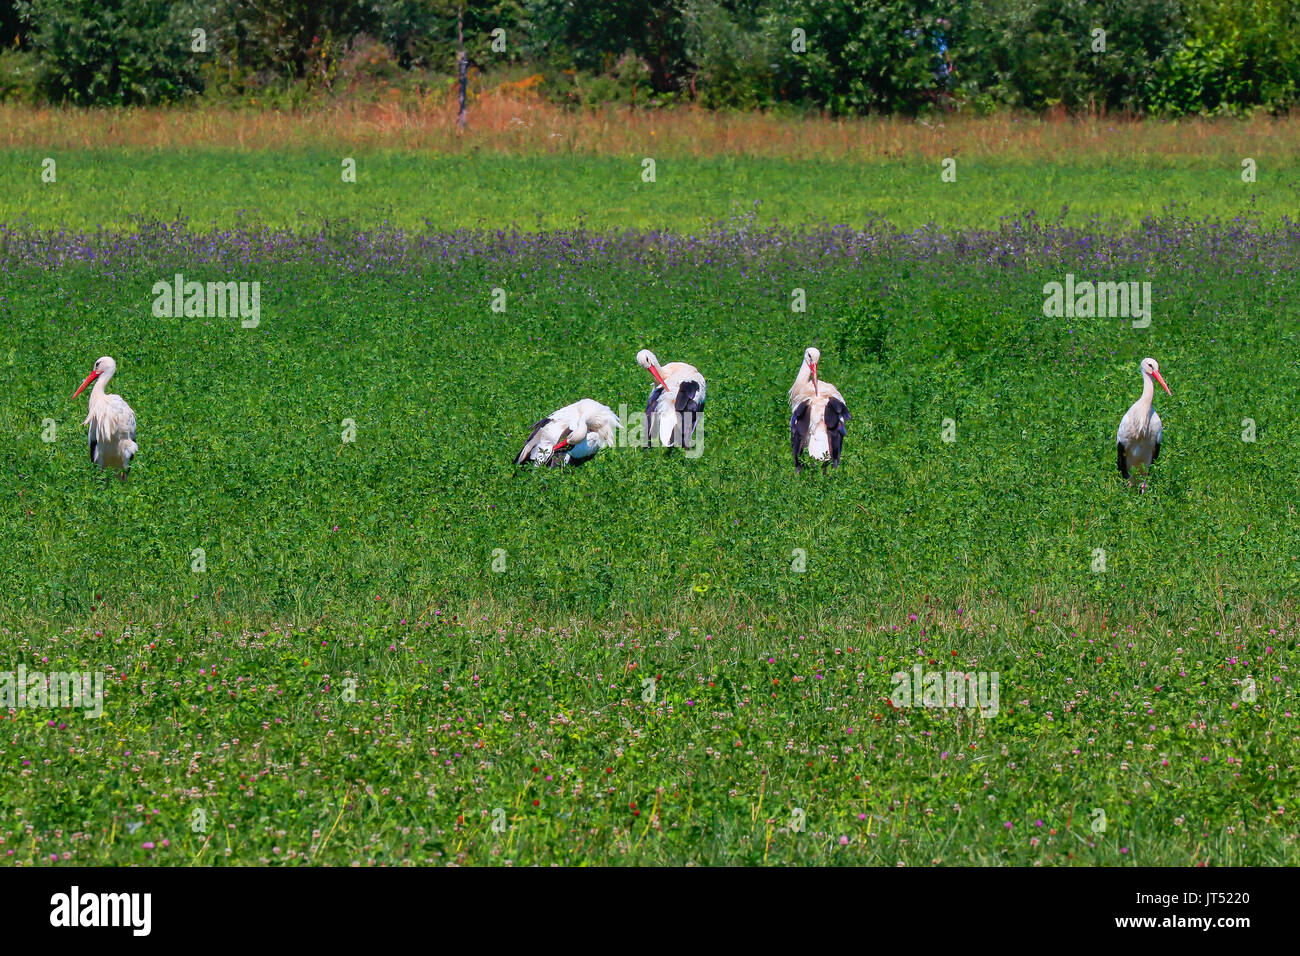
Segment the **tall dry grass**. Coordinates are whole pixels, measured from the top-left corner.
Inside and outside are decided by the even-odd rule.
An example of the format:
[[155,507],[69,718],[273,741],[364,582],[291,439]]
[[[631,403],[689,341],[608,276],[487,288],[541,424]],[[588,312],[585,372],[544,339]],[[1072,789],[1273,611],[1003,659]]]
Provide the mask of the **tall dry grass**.
[[757,156],[794,159],[876,160],[892,158],[995,157],[1010,160],[1166,159],[1193,158],[1237,163],[1245,156],[1300,154],[1300,120],[1262,116],[1249,119],[1134,120],[1104,117],[1024,116],[838,119],[754,113],[715,113],[689,107],[660,112],[614,107],[573,113],[526,93],[497,90],[472,101],[468,130],[457,130],[455,105],[444,97],[409,98],[395,92],[390,102],[336,104],[293,113],[233,108],[87,110],[0,105],[0,148],[68,149],[217,147],[247,150],[321,148],[422,150],[443,153],[482,151],[528,155],[547,154],[690,156]]

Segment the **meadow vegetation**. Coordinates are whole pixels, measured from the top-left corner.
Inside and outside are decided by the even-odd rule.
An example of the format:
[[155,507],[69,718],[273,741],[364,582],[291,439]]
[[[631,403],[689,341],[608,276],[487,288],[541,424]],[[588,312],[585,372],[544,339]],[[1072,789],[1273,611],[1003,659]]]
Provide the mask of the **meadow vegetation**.
[[[1109,232],[1023,220],[993,230],[775,229],[741,217],[694,237],[667,232],[422,232],[245,228],[212,233],[148,222],[130,233],[5,231],[0,299],[7,400],[0,412],[4,524],[0,604],[4,641],[28,667],[108,671],[105,717],[26,709],[5,716],[0,836],[11,862],[251,862],[1294,863],[1298,756],[1293,664],[1300,565],[1293,488],[1300,476],[1289,405],[1295,382],[1295,229],[1172,218]],[[510,462],[533,420],[582,394],[637,412],[651,383],[632,358],[641,345],[694,362],[710,379],[701,458],[617,447],[578,471],[518,470]],[[811,343],[854,412],[840,470],[794,477],[784,393]],[[92,474],[71,392],[96,355],[118,359],[117,389],[137,408],[142,451],[126,484]],[[1122,487],[1114,466],[1114,424],[1140,388],[1137,361],[1155,354],[1174,393],[1159,400],[1167,441],[1146,495]],[[153,316],[151,288],[176,273],[262,282],[262,321]],[[1153,283],[1151,327],[1120,318],[1046,318],[1043,286],[1067,274]],[[914,667],[999,674],[1002,708],[988,719],[958,709],[894,709],[891,675]],[[793,289],[806,290],[807,313],[791,312]],[[506,290],[507,312],[491,311],[492,289]]]
[[[1295,0],[966,3],[675,2],[654,7],[603,0],[468,3],[464,12],[467,124],[458,123],[456,7],[448,3],[168,3],[161,0],[36,0],[0,10],[0,638],[0,861],[15,865],[487,864],[1295,865],[1300,762],[1294,665],[1300,640],[1300,448],[1294,432],[1300,123],[1285,114],[1300,89]],[[533,421],[582,396],[638,416],[652,382],[633,360],[640,347],[695,364],[709,379],[700,457],[617,446],[580,469],[517,469],[511,464]],[[853,413],[839,470],[793,472],[786,393],[810,344]],[[104,353],[138,419],[140,452],[125,483],[93,471],[74,387]],[[1145,494],[1124,485],[1115,468],[1115,426],[1140,389],[1139,360],[1156,356],[1173,393],[1158,396],[1165,442]],[[7,703],[4,680],[15,669],[103,674],[103,715]],[[156,285],[187,281],[258,283],[259,318],[159,313]],[[1074,281],[1150,283],[1150,317],[1045,312],[1048,287]],[[911,706],[894,675],[956,673],[996,683],[993,708]],[[1109,29],[1109,53],[1094,48],[1097,16]]]
[[[1074,224],[1127,227],[1149,216],[1258,220],[1277,225],[1296,207],[1300,123],[1290,120],[1190,120],[1176,124],[1006,116],[982,121],[837,120],[772,116],[730,116],[691,109],[657,114],[619,108],[579,116],[522,95],[490,99],[475,113],[468,131],[457,131],[454,108],[420,101],[386,107],[357,105],[295,116],[264,112],[127,110],[103,113],[0,107],[0,221],[40,228],[133,228],[134,219],[185,220],[196,230],[258,224],[298,229],[345,222],[354,228],[397,227],[409,230],[512,227],[528,230],[562,228],[707,230],[712,222],[755,213],[763,224],[864,226],[881,218],[898,226],[986,227],[1028,212]],[[356,182],[343,181],[344,159],[356,162]],[[944,160],[955,161],[955,183],[942,179]],[[646,159],[655,160],[654,183],[643,179]],[[55,164],[56,182],[47,181],[48,160]]]

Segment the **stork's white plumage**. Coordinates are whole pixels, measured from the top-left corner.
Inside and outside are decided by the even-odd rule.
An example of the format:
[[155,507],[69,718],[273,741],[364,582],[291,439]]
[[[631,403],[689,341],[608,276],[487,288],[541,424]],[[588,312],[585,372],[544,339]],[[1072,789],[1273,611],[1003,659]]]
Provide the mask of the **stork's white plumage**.
[[801,452],[806,450],[811,459],[822,462],[824,471],[828,465],[838,467],[846,424],[851,418],[842,395],[834,386],[819,379],[817,369],[821,356],[818,348],[810,347],[805,352],[803,362],[789,394],[791,410],[791,439],[796,471],[802,470]]
[[87,417],[83,423],[88,426],[88,442],[90,458],[101,469],[119,470],[121,480],[125,481],[132,461],[137,452],[135,414],[129,405],[118,394],[106,394],[106,385],[117,369],[112,357],[104,356],[96,361],[91,372],[72,395],[75,399],[93,380],[95,384],[89,397]]
[[615,445],[615,430],[624,427],[616,413],[607,406],[590,399],[582,399],[554,412],[534,425],[528,440],[516,458],[516,465],[522,465],[531,460],[535,466],[545,465],[556,466],[583,464],[603,448]]
[[1143,376],[1143,390],[1140,398],[1129,409],[1121,420],[1117,433],[1117,454],[1119,471],[1129,484],[1133,483],[1132,472],[1139,471],[1144,475],[1141,487],[1143,493],[1146,488],[1145,476],[1158,456],[1162,440],[1162,423],[1160,417],[1153,409],[1154,382],[1158,382],[1167,394],[1172,394],[1160,373],[1158,363],[1151,357],[1141,360],[1140,369]]
[[694,434],[700,423],[706,397],[706,380],[695,367],[678,361],[661,366],[653,352],[643,349],[637,355],[638,364],[649,371],[657,384],[651,391],[646,408],[644,426],[646,447],[654,437],[664,446],[692,447]]

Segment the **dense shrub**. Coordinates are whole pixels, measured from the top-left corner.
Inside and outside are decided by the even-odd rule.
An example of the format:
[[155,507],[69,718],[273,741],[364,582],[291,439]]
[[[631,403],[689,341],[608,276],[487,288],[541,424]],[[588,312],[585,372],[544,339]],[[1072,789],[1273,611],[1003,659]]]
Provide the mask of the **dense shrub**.
[[648,83],[658,92],[674,91],[682,88],[692,70],[686,52],[687,21],[682,0],[651,3],[640,0],[528,0],[525,13],[526,51],[531,58],[547,61],[554,65],[595,73],[609,72],[615,69],[629,52],[649,68]]
[[38,59],[35,81],[40,91],[51,100],[83,104],[129,105],[180,100],[199,89],[198,64],[190,52],[190,31],[178,17],[181,8],[167,0],[28,0],[17,7],[28,27],[27,40]]
[[1192,113],[1239,112],[1256,105],[1276,111],[1296,102],[1300,87],[1300,0],[1201,0],[1192,5],[1188,18],[1189,40],[1170,54],[1152,85],[1150,104],[1153,109],[1172,114]]
[[957,60],[962,96],[1001,105],[1037,110],[1060,105],[1072,110],[1091,109],[1141,111],[1162,58],[1182,41],[1184,30],[1179,0],[974,0],[966,9]]
[[39,66],[35,55],[28,51],[21,50],[14,46],[0,50],[0,101],[8,101],[24,103],[34,103],[38,98],[38,90],[37,77]]
[[[822,108],[835,114],[912,111],[940,102],[950,85],[946,54],[952,39],[952,22],[942,13],[953,5],[930,0],[865,0],[829,4],[815,0],[777,0],[770,4],[764,18],[772,34],[782,37],[774,76],[780,98]],[[799,52],[795,30],[804,30],[807,50]]]
[[[381,15],[379,36],[413,64],[448,73],[454,73],[457,50],[457,12],[462,13],[464,42],[468,61],[479,68],[515,63],[522,59],[529,40],[524,4],[515,0],[475,0],[458,8],[456,3],[443,0],[431,3],[426,0],[390,0],[377,6]],[[501,29],[503,50],[492,49],[493,31]],[[399,13],[408,9],[416,10],[417,14],[405,20]]]
[[775,68],[780,42],[772,24],[763,18],[765,4],[761,2],[726,4],[712,0],[690,0],[684,7],[686,34],[686,55],[693,68],[689,86],[692,92],[703,105],[713,108],[751,109],[769,107],[779,100]]

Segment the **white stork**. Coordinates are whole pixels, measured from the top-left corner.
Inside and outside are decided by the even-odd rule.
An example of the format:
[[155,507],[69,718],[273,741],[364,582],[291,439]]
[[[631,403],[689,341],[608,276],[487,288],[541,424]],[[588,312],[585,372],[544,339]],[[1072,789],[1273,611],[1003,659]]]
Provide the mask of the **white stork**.
[[657,383],[650,393],[646,408],[644,424],[644,445],[649,448],[653,436],[658,436],[661,446],[691,447],[694,433],[699,425],[706,398],[706,380],[694,366],[678,361],[661,367],[653,352],[643,348],[637,355],[637,363],[649,371]]
[[804,466],[799,456],[805,449],[811,459],[822,462],[824,472],[828,464],[838,467],[847,422],[851,417],[841,394],[833,385],[819,380],[817,370],[821,355],[817,348],[811,347],[805,351],[803,362],[795,381],[789,392],[789,399],[792,412],[790,424],[792,446],[796,470],[800,472]]
[[118,394],[106,394],[106,385],[116,371],[114,359],[104,355],[95,362],[92,370],[71,397],[76,398],[91,382],[95,382],[88,403],[88,414],[83,424],[88,426],[88,440],[90,459],[101,469],[109,468],[120,471],[120,477],[124,482],[138,447],[136,441],[136,417],[130,406]]
[[582,464],[589,460],[601,449],[615,445],[615,429],[624,427],[618,415],[607,406],[590,399],[582,399],[554,412],[534,425],[531,434],[516,459],[515,464],[521,466],[529,460],[536,465],[562,466]]
[[1162,438],[1162,423],[1160,417],[1153,409],[1154,379],[1168,394],[1172,394],[1160,373],[1159,366],[1155,359],[1149,357],[1142,360],[1139,367],[1143,377],[1143,390],[1140,398],[1128,410],[1120,422],[1117,434],[1117,458],[1119,471],[1131,486],[1133,482],[1131,472],[1140,469],[1144,476],[1141,486],[1142,493],[1146,490],[1145,476],[1159,454]]

